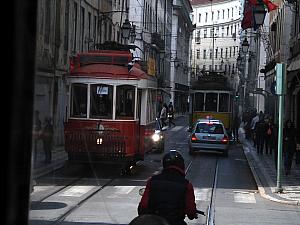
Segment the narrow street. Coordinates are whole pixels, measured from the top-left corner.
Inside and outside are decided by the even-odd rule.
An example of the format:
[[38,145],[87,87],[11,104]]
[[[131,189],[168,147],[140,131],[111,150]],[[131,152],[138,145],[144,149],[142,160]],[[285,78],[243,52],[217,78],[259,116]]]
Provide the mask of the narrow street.
[[[140,199],[139,189],[143,187],[148,177],[162,170],[161,161],[163,154],[159,153],[149,153],[144,161],[139,162],[132,175],[128,176],[120,176],[118,168],[106,165],[73,165],[56,172],[56,174],[39,178],[32,197],[32,203],[30,213],[30,224],[114,224],[128,224],[137,214],[137,206]],[[190,221],[186,219],[187,224],[213,224],[217,225],[248,224],[299,224],[300,218],[300,207],[273,202],[261,197],[258,190],[247,161],[240,144],[231,146],[228,158],[216,154],[200,153],[193,156],[189,156],[187,141],[189,133],[187,131],[187,117],[180,117],[175,120],[176,126],[166,131],[166,143],[165,150],[176,149],[182,153],[186,161],[187,178],[194,184],[196,202],[198,209],[206,212],[206,217],[201,216],[196,220]]]

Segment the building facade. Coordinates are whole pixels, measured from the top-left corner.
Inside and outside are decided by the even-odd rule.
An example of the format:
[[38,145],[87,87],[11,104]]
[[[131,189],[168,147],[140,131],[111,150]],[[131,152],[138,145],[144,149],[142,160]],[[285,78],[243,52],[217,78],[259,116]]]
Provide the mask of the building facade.
[[238,78],[236,60],[238,56],[240,41],[239,34],[240,36],[241,8],[240,0],[231,1],[225,0],[218,0],[214,1],[206,0],[192,0],[191,3],[193,7],[193,14],[192,12],[193,22],[196,26],[193,34],[192,45],[192,57],[191,62],[193,70],[191,80],[195,79],[199,76],[201,76],[201,71],[223,71],[229,77],[231,77],[237,84]]

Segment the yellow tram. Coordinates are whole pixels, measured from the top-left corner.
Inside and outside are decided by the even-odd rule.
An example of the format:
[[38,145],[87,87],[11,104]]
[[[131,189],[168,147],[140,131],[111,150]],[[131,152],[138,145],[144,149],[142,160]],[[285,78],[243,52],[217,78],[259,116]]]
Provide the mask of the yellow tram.
[[192,83],[191,87],[190,96],[190,110],[189,108],[190,116],[190,127],[199,119],[209,117],[214,119],[218,119],[222,121],[226,129],[230,131],[232,128],[233,97],[233,92],[227,82],[227,77],[223,73],[217,72],[208,72],[203,74],[203,75],[198,77],[198,80]]

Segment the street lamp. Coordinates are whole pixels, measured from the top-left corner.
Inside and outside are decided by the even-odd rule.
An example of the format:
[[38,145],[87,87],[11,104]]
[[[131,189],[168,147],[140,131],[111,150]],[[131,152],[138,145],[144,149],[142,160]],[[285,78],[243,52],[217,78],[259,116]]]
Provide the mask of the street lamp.
[[249,41],[248,43],[247,38],[245,38],[242,44],[242,50],[244,53],[248,53],[247,52],[249,48]]
[[131,28],[132,28],[130,23],[128,19],[125,19],[125,21],[122,26],[121,28],[122,36],[123,38],[128,39],[130,35]]
[[266,11],[264,5],[261,3],[257,4],[254,8],[253,6],[253,14],[255,27],[259,27],[259,26],[263,25],[266,13]]

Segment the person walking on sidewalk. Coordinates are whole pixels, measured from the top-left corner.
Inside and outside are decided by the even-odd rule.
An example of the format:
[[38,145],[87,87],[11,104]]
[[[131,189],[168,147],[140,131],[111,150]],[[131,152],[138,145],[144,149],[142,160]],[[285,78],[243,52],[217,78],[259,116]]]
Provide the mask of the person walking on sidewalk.
[[285,124],[285,126],[283,130],[283,152],[284,158],[285,174],[288,175],[290,174],[291,170],[292,163],[294,155],[296,151],[296,129],[295,129],[292,121],[291,120],[287,120]]
[[233,134],[235,142],[238,142],[239,140],[239,136],[238,132],[240,125],[240,120],[238,116],[239,115],[235,115],[233,122]]
[[255,125],[256,147],[258,155],[263,153],[264,144],[265,140],[266,126],[263,116],[260,116],[259,120]]
[[257,122],[259,122],[259,116],[256,112],[256,114],[252,119],[250,124],[251,132],[251,138],[253,142],[253,146],[256,147],[258,146],[256,146],[257,144],[256,140],[256,136],[255,127]]
[[52,151],[53,133],[53,127],[51,119],[51,117],[46,117],[45,120],[45,125],[42,130],[42,135],[43,145],[45,156],[45,163],[51,163],[52,157]]
[[38,147],[38,143],[41,138],[42,124],[41,120],[40,119],[39,114],[40,114],[38,110],[35,110],[34,120],[33,129],[33,159],[35,163],[37,159]]
[[172,104],[172,102],[170,102],[168,108],[168,118],[169,126],[170,128],[172,123],[173,126],[176,126],[174,122],[173,123],[174,115],[174,108]]
[[265,150],[266,154],[272,154],[272,152],[274,152],[275,142],[274,137],[275,139],[274,128],[275,124],[273,122],[272,117],[270,117],[266,119],[266,125],[265,142]]

